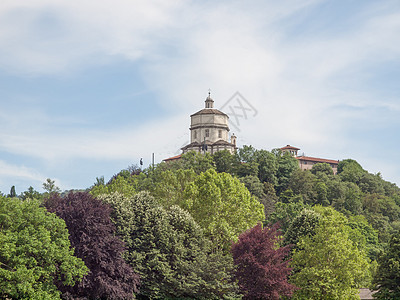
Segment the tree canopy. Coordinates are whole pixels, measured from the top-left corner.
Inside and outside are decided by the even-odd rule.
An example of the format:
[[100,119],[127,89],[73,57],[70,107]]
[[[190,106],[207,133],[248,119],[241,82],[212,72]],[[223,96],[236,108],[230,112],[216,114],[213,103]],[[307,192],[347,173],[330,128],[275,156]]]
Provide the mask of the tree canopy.
[[218,173],[213,170],[209,170],[204,173],[201,173],[193,182],[189,183],[184,192],[184,201],[179,205],[188,211],[205,231],[205,234],[211,238],[216,246],[229,249],[232,241],[236,241],[240,233],[252,227],[259,222],[264,220],[264,207],[257,199],[253,197],[242,183],[237,179],[226,173]]
[[232,249],[232,253],[236,268],[235,276],[244,295],[244,299],[279,299],[283,296],[291,296],[296,287],[288,282],[287,279],[291,269],[288,265],[289,261],[285,259],[290,250],[289,246],[279,247],[279,237],[277,231],[277,226],[263,228],[260,222],[256,226],[241,234],[237,243],[233,244]]
[[369,263],[365,253],[350,239],[345,217],[331,208],[323,208],[321,207],[316,210],[321,216],[314,234],[301,237],[297,245],[298,249],[294,251],[293,258],[291,265],[295,270],[291,278],[291,282],[300,288],[294,294],[294,299],[355,299],[359,286],[365,281],[365,277],[369,275]]
[[47,212],[45,208],[39,206],[38,202],[32,200],[22,201],[18,199],[0,197],[0,298],[5,299],[60,299],[60,293],[56,286],[70,286],[80,281],[88,271],[82,260],[74,256],[74,251],[70,246],[67,229],[64,221],[55,215]]
[[400,231],[398,231],[391,236],[390,242],[386,250],[382,256],[378,258],[379,265],[374,280],[374,288],[378,292],[374,294],[374,298],[381,299],[394,299],[400,299]]
[[233,274],[233,260],[219,251],[211,251],[211,243],[205,236],[202,229],[195,221],[189,213],[175,205],[165,208],[146,192],[140,192],[132,197],[128,197],[117,193],[100,196],[101,200],[110,204],[113,208],[112,217],[116,225],[118,235],[125,241],[127,248],[125,258],[134,269],[141,277],[141,284],[140,295],[152,299],[186,298],[204,299],[221,298],[225,295],[236,299],[238,289],[232,278]]
[[82,281],[71,287],[57,286],[67,296],[78,297],[86,297],[92,299],[108,298],[111,299],[134,299],[134,293],[138,292],[139,279],[138,275],[134,273],[132,268],[125,262],[122,256],[125,250],[124,246],[121,240],[115,236],[115,228],[110,218],[111,208],[107,205],[96,199],[88,193],[78,192],[80,193],[69,193],[64,199],[57,195],[53,195],[51,201],[48,202],[50,211],[54,212],[65,221],[69,232],[69,239],[76,252],[76,256],[82,259],[90,270],[89,274],[84,277]]

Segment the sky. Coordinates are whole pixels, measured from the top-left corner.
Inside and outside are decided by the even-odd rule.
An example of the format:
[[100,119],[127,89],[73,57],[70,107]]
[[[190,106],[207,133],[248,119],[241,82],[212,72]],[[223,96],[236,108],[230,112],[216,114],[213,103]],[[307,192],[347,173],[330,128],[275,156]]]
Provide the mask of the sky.
[[51,178],[63,190],[88,188],[102,175],[107,181],[111,176],[143,159],[144,167],[150,166],[153,152],[156,163],[180,153],[180,148],[189,142],[190,115],[203,108],[209,89],[216,105],[230,116],[231,132],[236,134],[239,146],[250,145],[258,149],[272,150],[289,144],[300,148],[300,153],[309,156],[340,160],[350,158],[357,160],[365,169],[374,174],[380,172],[385,180],[400,184],[400,162],[397,151],[400,146],[400,2],[388,0],[373,1],[365,0],[204,1],[126,0],[103,1],[34,0],[26,1],[2,0],[0,4],[0,191],[7,194],[14,184],[18,195],[31,186],[41,192],[46,178]]

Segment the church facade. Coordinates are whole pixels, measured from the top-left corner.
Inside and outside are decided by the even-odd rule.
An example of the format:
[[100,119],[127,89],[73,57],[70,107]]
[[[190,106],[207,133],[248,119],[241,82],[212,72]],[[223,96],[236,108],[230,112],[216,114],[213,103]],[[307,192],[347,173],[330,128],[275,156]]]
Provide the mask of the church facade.
[[229,116],[219,110],[214,108],[214,100],[211,98],[209,94],[205,101],[205,108],[191,115],[190,134],[190,143],[187,145],[181,148],[182,153],[193,151],[213,154],[222,150],[227,150],[233,154],[237,148],[236,143],[236,136],[233,134],[229,137]]

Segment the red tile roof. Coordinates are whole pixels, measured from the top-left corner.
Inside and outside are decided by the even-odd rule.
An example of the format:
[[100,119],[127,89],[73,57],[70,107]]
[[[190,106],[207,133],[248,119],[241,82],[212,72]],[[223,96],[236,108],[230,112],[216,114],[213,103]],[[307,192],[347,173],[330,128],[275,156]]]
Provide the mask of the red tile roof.
[[300,150],[300,148],[297,148],[290,145],[288,145],[279,149],[284,150],[289,149],[296,150]]
[[334,160],[318,158],[303,156],[299,156],[295,158],[301,161],[310,161],[320,163],[338,164],[339,162],[339,160]]
[[171,161],[181,159],[181,155],[182,157],[181,153],[180,155],[175,156],[162,160],[165,161]]

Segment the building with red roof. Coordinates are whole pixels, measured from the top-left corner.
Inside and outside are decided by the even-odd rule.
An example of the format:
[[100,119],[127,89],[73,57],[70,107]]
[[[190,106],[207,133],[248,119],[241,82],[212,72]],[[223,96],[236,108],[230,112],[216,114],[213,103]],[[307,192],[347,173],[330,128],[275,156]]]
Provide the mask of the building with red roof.
[[337,168],[339,161],[340,160],[335,160],[320,158],[305,156],[304,155],[298,156],[298,151],[301,149],[290,145],[288,145],[279,149],[283,151],[284,152],[288,152],[298,160],[300,168],[303,170],[308,170],[312,168],[314,164],[321,163],[325,163],[329,164],[332,168],[334,174],[338,173],[337,172]]

